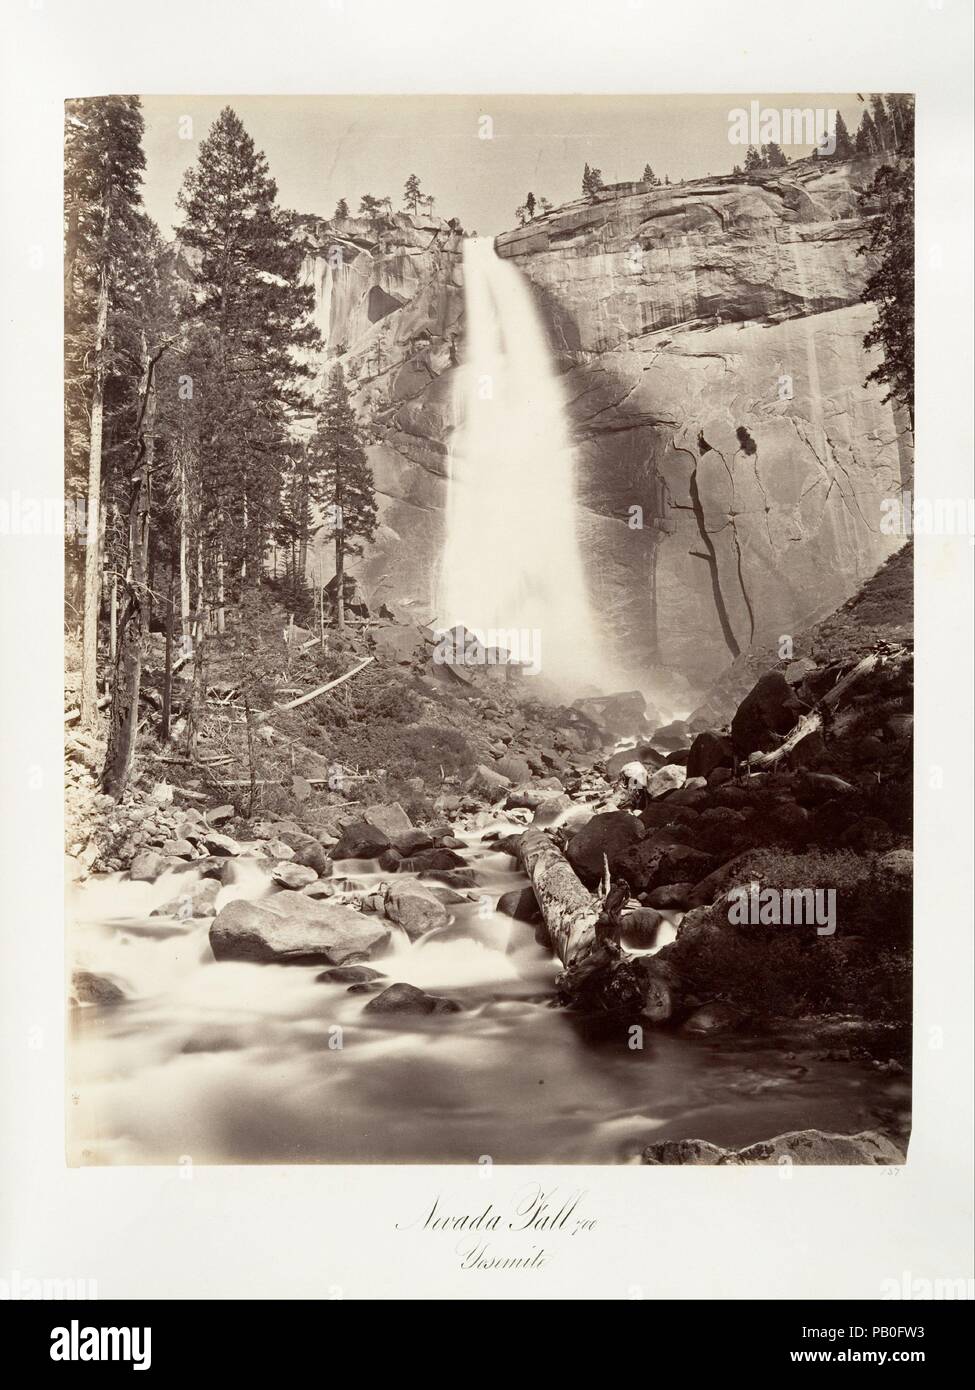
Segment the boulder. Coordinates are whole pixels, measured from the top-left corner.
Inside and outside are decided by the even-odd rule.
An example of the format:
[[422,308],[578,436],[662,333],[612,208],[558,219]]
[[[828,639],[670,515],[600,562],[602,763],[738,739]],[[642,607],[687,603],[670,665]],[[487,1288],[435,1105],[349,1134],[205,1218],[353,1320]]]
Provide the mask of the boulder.
[[318,840],[308,836],[306,841],[296,848],[294,854],[294,865],[302,866],[313,870],[316,876],[327,875],[331,873],[331,861],[324,847]]
[[644,1147],[642,1153],[642,1163],[648,1165],[716,1166],[728,1161],[730,1151],[703,1140],[693,1139],[667,1140]]
[[399,855],[406,857],[421,851],[434,848],[434,839],[427,831],[416,829],[410,829],[393,835],[392,846]]
[[647,1146],[642,1153],[643,1164],[698,1165],[763,1165],[780,1166],[788,1164],[824,1166],[869,1165],[891,1166],[904,1164],[904,1154],[885,1136],[873,1130],[847,1136],[808,1129],[792,1132],[736,1150],[723,1148],[699,1139],[673,1140],[660,1142]]
[[625,811],[612,811],[595,815],[571,838],[566,852],[568,860],[579,877],[591,884],[599,882],[604,870],[604,856],[608,859],[610,870],[615,872],[621,857],[644,836],[645,830],[638,818]]
[[649,892],[646,899],[648,906],[658,910],[684,910],[690,905],[690,898],[695,885],[691,880],[660,885]]
[[423,850],[402,860],[399,866],[399,872],[421,872],[425,870],[447,870],[465,868],[465,860],[453,850],[441,848]]
[[686,766],[686,774],[688,778],[709,778],[711,773],[719,768],[731,768],[733,761],[733,747],[730,737],[713,731],[708,731],[698,735],[691,745]]
[[169,866],[164,856],[156,851],[145,850],[136,854],[132,860],[129,871],[129,878],[134,881],[154,882]]
[[387,917],[405,930],[410,939],[414,940],[439,927],[445,926],[449,920],[449,914],[443,903],[435,893],[413,880],[393,882],[386,890],[383,905]]
[[263,847],[264,854],[277,862],[284,861],[291,861],[295,856],[295,852],[291,845],[284,839],[272,838]]
[[634,892],[647,891],[659,885],[699,878],[712,867],[713,861],[710,856],[679,841],[673,832],[664,829],[650,833],[640,842],[618,858],[615,871],[620,877],[624,878]]
[[421,871],[419,876],[422,881],[434,881],[456,889],[471,889],[475,887],[477,882],[474,870],[468,868],[462,869],[456,868],[454,869],[426,869]]
[[162,854],[170,857],[174,857],[186,860],[194,858],[196,852],[194,847],[188,840],[180,838],[165,841],[162,846]]
[[210,945],[217,960],[249,961],[259,963],[340,965],[369,958],[385,947],[389,939],[388,928],[346,906],[316,901],[295,892],[282,892],[258,904],[238,899],[226,905],[216,916],[209,932]]
[[376,1014],[417,1014],[426,1015],[459,1012],[461,1006],[451,999],[431,995],[409,984],[398,983],[391,986],[372,998],[365,1007],[364,1012]]
[[703,804],[706,800],[706,795],[707,781],[702,777],[691,778],[687,777],[681,787],[672,792],[668,799],[670,806],[693,806]]
[[492,803],[500,801],[511,788],[511,780],[483,764],[478,764],[467,784],[468,789],[483,797]]
[[207,823],[211,825],[217,825],[224,821],[232,819],[235,814],[235,807],[231,804],[224,804],[216,807],[211,808],[204,813]]
[[685,768],[678,764],[668,763],[652,774],[648,781],[646,790],[648,795],[651,799],[673,791],[683,786],[686,776]]
[[532,923],[542,920],[542,915],[534,891],[530,886],[519,890],[511,890],[500,897],[496,906],[497,911],[518,921]]
[[382,973],[370,967],[362,965],[353,965],[329,968],[315,976],[316,982],[323,982],[341,984],[356,984],[369,982],[383,978]]
[[153,910],[150,915],[154,917],[172,917],[184,920],[194,918],[213,917],[216,913],[216,899],[221,889],[221,883],[213,878],[204,878],[188,885],[186,890]]
[[304,895],[314,899],[322,899],[334,896],[336,891],[333,885],[326,881],[317,878],[315,881],[306,885],[300,890]]
[[125,1001],[126,995],[122,987],[112,978],[82,969],[77,969],[72,973],[71,994],[74,1003],[82,1004],[114,1005]]
[[661,925],[668,920],[652,907],[642,906],[620,916],[621,925],[620,944],[625,948],[631,950],[641,950],[652,949],[656,946]]
[[205,831],[203,838],[203,843],[210,854],[220,856],[236,856],[241,852],[239,844],[232,838],[215,831]]
[[574,806],[572,799],[566,793],[547,798],[536,806],[532,818],[532,823],[539,828],[552,828],[563,823]]
[[388,842],[393,842],[397,835],[413,830],[412,822],[402,806],[397,801],[389,804],[379,804],[368,807],[363,814],[362,820],[385,834]]
[[813,1128],[788,1133],[738,1150],[737,1161],[744,1164],[778,1164],[786,1162],[802,1165],[831,1166],[857,1164],[870,1164],[888,1166],[904,1164],[905,1158],[899,1148],[885,1136],[876,1131],[865,1131],[852,1135],[831,1134]]
[[670,723],[655,730],[651,737],[652,743],[656,749],[668,752],[688,747],[692,737],[690,728],[686,721],[680,720],[675,720]]
[[362,819],[351,823],[345,827],[338,842],[331,851],[331,860],[361,859],[376,858],[390,845],[390,839],[386,832]]
[[271,874],[272,881],[287,889],[298,890],[316,881],[318,877],[314,869],[291,862],[283,861],[276,864]]
[[527,782],[531,776],[531,769],[527,760],[523,757],[508,753],[495,763],[494,771],[506,778],[515,785]]
[[610,756],[605,763],[605,774],[608,780],[615,781],[624,766],[633,761],[642,763],[651,770],[656,770],[667,762],[666,756],[658,752],[648,743],[642,743],[630,748],[622,749]]
[[652,772],[644,762],[637,760],[631,760],[620,768],[616,781],[630,790],[646,789]]
[[731,738],[735,755],[740,758],[746,757],[753,752],[766,752],[776,747],[784,736],[790,732],[803,712],[803,707],[781,671],[769,671],[759,679],[738,707],[731,724]]

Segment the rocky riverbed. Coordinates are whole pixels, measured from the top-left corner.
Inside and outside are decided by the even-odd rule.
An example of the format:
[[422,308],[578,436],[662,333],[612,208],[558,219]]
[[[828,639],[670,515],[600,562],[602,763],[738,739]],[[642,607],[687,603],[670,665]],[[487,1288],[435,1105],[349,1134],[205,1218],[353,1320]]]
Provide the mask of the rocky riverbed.
[[[552,722],[574,731],[544,758],[525,744],[538,734],[537,712],[506,738],[480,744],[483,758],[409,812],[400,801],[313,797],[294,814],[244,818],[234,802],[202,807],[180,786],[146,778],[119,804],[100,798],[80,771],[73,836],[84,823],[88,846],[71,858],[72,1142],[74,1162],[144,1162],[195,1154],[195,1161],[470,1161],[487,1152],[500,1161],[633,1162],[896,1162],[909,1136],[912,683],[909,638],[871,628],[868,590],[808,640],[805,657],[771,665],[721,723],[712,709],[662,725],[637,692],[581,700]],[[560,966],[517,852],[527,826],[543,828],[587,887],[597,893],[607,868],[620,893],[619,945],[652,985],[652,1005],[609,1014],[558,1007]],[[831,921],[736,921],[729,907],[737,891],[833,893]],[[496,725],[508,712],[499,693],[477,696]],[[814,726],[798,741],[789,733],[811,716]]]

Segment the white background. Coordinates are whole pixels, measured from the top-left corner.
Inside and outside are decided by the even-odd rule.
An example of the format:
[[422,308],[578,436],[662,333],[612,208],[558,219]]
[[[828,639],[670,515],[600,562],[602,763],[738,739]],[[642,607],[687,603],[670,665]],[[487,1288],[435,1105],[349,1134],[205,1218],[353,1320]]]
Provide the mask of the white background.
[[[915,1124],[907,1169],[710,1170],[706,1169],[500,1169],[485,1180],[475,1168],[199,1168],[188,1182],[175,1168],[68,1170],[63,1163],[63,987],[60,775],[62,584],[60,537],[0,537],[2,627],[0,899],[3,914],[0,1107],[4,1136],[0,1208],[0,1276],[93,1278],[104,1297],[662,1297],[882,1297],[885,1279],[971,1277],[972,763],[972,546],[962,539],[923,539],[918,543],[916,1033]],[[636,0],[346,1],[6,0],[2,94],[2,493],[57,497],[61,489],[61,151],[63,98],[102,93],[531,92],[916,91],[918,95],[918,496],[959,497],[972,494],[972,285],[971,0],[816,0],[805,5]],[[533,1180],[566,1192],[583,1186],[596,1232],[555,1243],[556,1257],[540,1271],[458,1274],[452,1237],[399,1231],[439,1194],[455,1211],[507,1206]],[[944,787],[930,787],[933,766],[943,768]]]

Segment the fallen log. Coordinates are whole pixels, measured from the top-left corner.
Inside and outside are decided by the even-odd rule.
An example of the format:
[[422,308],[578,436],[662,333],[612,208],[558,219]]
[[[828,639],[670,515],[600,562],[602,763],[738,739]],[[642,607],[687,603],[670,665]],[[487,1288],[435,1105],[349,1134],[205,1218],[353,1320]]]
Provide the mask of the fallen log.
[[825,694],[814,709],[801,717],[795,726],[778,747],[770,752],[757,756],[753,754],[749,760],[749,768],[753,771],[773,767],[784,758],[809,735],[820,730],[823,726],[825,715],[835,708],[852,689],[882,666],[897,669],[913,656],[906,648],[895,648],[888,651],[880,651],[872,653],[860,661]]
[[375,656],[370,656],[360,662],[343,675],[292,701],[285,704],[276,704],[276,708],[283,710],[292,710],[318,697],[348,680],[375,660]]
[[[531,883],[553,946],[565,968],[556,982],[561,1000],[573,1008],[612,1012],[626,1010],[642,1014],[648,994],[648,977],[645,968],[618,945],[619,920],[609,898],[624,899],[629,891],[622,884],[603,902],[589,893],[555,843],[541,829],[529,828],[519,839],[518,858]],[[656,1000],[653,1021],[662,1023],[670,1012],[663,1013]]]

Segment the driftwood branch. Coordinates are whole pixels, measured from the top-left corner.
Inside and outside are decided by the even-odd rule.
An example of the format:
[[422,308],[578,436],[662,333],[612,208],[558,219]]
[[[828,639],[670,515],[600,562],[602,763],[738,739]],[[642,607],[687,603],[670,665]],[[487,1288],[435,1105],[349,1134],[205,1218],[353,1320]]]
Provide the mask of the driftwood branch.
[[375,660],[374,655],[364,659],[343,675],[292,701],[285,704],[277,704],[276,707],[281,710],[291,710],[307,703],[348,680]]

